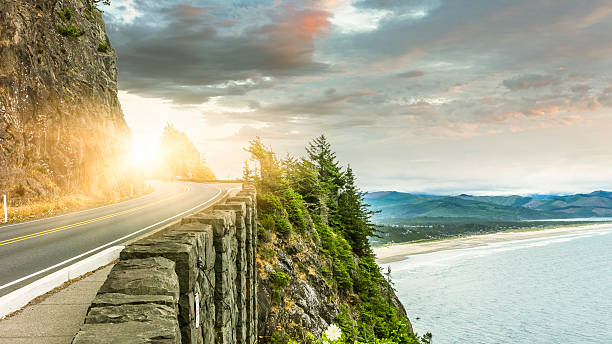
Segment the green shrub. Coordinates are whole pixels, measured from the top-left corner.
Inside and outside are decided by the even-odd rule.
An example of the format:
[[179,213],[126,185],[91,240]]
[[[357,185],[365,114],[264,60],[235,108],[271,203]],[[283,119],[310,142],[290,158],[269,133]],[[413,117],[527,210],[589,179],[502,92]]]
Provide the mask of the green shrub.
[[71,25],[66,26],[58,25],[57,27],[58,31],[62,36],[69,37],[78,37],[84,34],[84,30],[81,29],[73,24]]
[[98,44],[97,51],[103,53],[105,53],[109,51],[110,45],[106,42],[101,42]]
[[272,272],[269,277],[269,281],[270,285],[273,289],[278,290],[285,288],[288,285],[290,278],[288,275],[282,272]]
[[58,12],[59,17],[64,21],[70,21],[72,17],[72,13],[71,9],[68,8],[63,11]]
[[284,217],[277,217],[275,222],[276,230],[277,232],[281,234],[286,235],[290,232],[292,227],[291,226],[290,222]]
[[273,298],[276,302],[280,302],[282,298],[281,295],[281,291],[288,285],[290,278],[288,275],[282,272],[272,272],[269,277],[269,284],[272,289],[273,293]]
[[308,211],[305,203],[303,200],[301,195],[297,193],[291,188],[287,188],[282,191],[282,204],[287,212],[289,221],[301,232],[303,232],[310,227],[311,223],[308,217]]
[[271,337],[269,342],[272,344],[289,344],[290,340],[291,340],[287,333],[286,332],[282,330],[278,330]]

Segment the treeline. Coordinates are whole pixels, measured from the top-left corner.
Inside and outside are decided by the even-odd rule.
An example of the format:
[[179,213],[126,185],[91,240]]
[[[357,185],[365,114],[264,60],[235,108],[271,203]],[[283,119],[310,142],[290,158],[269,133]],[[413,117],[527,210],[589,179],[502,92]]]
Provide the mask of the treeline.
[[160,177],[177,177],[212,180],[216,179],[215,175],[207,164],[205,159],[201,155],[197,148],[185,133],[174,128],[171,124],[167,124],[162,133],[160,144],[160,165],[157,173],[162,175]]
[[[355,176],[350,166],[344,168],[340,166],[325,136],[321,136],[308,143],[305,158],[288,157],[280,160],[259,138],[251,141],[247,150],[257,163],[255,169],[245,163],[244,180],[255,182],[258,192],[259,219],[261,224],[260,237],[265,238],[267,232],[274,232],[278,241],[287,242],[302,240],[313,240],[316,245],[321,263],[320,272],[328,277],[330,282],[351,308],[347,311],[340,312],[336,320],[343,333],[339,343],[420,343],[412,332],[406,316],[394,303],[393,289],[381,273],[377,265],[368,240],[376,232],[376,226],[369,221],[372,213],[362,199],[364,195],[355,184]],[[274,342],[288,342],[277,338]],[[262,259],[266,258],[259,252]]]

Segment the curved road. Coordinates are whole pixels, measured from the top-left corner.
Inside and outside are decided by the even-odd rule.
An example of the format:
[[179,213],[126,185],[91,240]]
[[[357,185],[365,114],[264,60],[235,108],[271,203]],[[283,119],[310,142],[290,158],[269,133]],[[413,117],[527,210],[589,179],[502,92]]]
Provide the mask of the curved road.
[[4,295],[48,274],[58,270],[109,247],[117,245],[176,220],[182,215],[196,211],[222,197],[227,189],[234,188],[238,185],[173,182],[157,184],[156,190],[150,194],[130,200],[106,206],[44,219],[10,225],[0,226],[0,296]]

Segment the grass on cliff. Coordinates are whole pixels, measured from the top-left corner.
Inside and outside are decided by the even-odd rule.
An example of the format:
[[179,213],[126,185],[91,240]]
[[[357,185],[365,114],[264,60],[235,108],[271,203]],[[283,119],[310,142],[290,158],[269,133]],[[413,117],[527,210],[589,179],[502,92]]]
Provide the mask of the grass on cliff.
[[81,36],[85,33],[83,29],[81,29],[72,23],[71,25],[65,25],[67,26],[61,25],[57,25],[58,32],[63,36],[68,37],[77,37]]
[[[257,138],[251,142],[247,150],[258,166],[253,170],[245,163],[245,180],[254,182],[258,190],[258,215],[261,226],[258,233],[260,238],[258,262],[262,268],[262,278],[266,280],[275,297],[272,301],[277,310],[292,308],[291,296],[279,297],[289,281],[289,275],[273,270],[278,262],[277,252],[291,246],[300,247],[291,254],[296,257],[313,254],[317,257],[316,265],[304,266],[300,259],[294,259],[294,269],[296,277],[314,274],[322,277],[335,296],[327,301],[336,303],[341,309],[334,321],[342,330],[342,338],[334,343],[386,343],[390,344],[429,343],[429,337],[418,338],[412,331],[408,320],[400,309],[392,287],[375,262],[367,237],[375,235],[376,227],[370,221],[371,212],[363,201],[363,193],[357,189],[352,169],[340,167],[330,146],[325,137],[321,136],[311,142],[307,149],[308,157],[299,160],[291,157],[281,160]],[[269,338],[263,338],[263,342],[278,344],[299,343],[321,343],[307,329],[299,328],[300,324],[287,324],[292,320],[280,320],[277,331]],[[300,242],[306,245],[297,246]]]

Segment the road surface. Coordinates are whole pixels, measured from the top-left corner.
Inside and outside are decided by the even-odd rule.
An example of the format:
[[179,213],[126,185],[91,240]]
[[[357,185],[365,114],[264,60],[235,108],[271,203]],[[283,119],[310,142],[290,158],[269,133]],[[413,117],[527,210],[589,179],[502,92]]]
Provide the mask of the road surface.
[[182,182],[157,183],[156,191],[144,196],[127,201],[106,206],[39,220],[10,225],[0,226],[0,297],[31,282],[112,246],[119,245],[140,235],[174,221],[184,214],[196,211],[220,198],[228,188],[237,188],[238,184],[206,184]]

